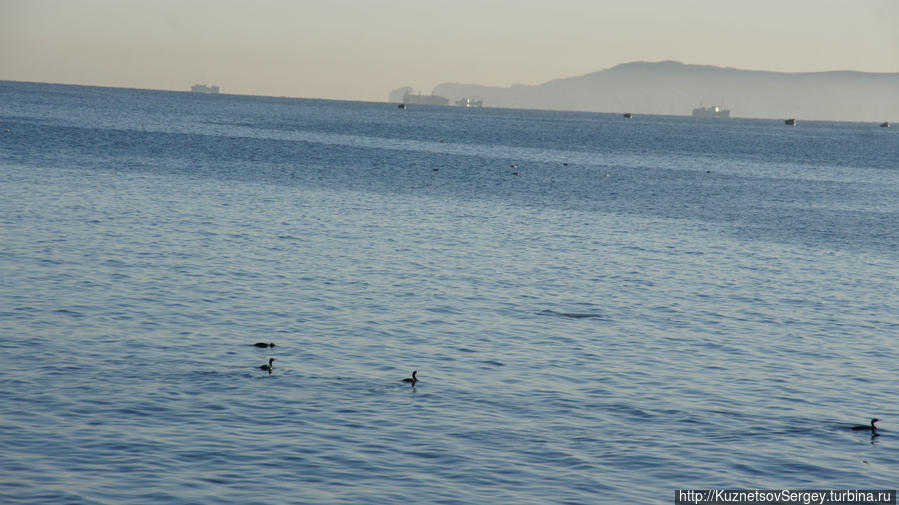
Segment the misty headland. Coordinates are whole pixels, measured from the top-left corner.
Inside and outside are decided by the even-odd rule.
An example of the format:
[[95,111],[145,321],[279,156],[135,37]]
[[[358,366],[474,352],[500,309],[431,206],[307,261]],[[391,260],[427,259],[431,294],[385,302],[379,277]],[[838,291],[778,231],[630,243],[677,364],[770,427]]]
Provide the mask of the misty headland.
[[[637,114],[689,115],[694,108],[701,106],[720,106],[731,111],[731,117],[756,118],[798,118],[810,120],[869,121],[879,122],[899,119],[899,73],[876,73],[848,71],[793,73],[749,70],[664,61],[660,62],[632,62],[580,76],[556,79],[539,85],[514,85],[507,87],[484,86],[475,84],[441,83],[431,93],[448,99],[451,104],[463,98],[476,98],[488,107],[598,112],[629,112]],[[390,93],[389,101],[398,103],[409,88],[400,88]]]

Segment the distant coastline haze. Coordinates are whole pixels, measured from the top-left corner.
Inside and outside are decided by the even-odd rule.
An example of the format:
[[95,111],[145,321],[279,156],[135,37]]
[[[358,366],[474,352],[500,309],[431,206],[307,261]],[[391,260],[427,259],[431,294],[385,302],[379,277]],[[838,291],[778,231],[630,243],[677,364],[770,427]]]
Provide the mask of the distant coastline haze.
[[[844,71],[884,74],[899,74],[899,2],[884,0],[841,2],[759,0],[752,2],[634,0],[629,2],[561,0],[555,2],[484,0],[402,2],[398,0],[310,2],[263,0],[257,2],[98,0],[68,1],[60,0],[0,1],[0,80],[61,83],[187,91],[196,83],[220,87],[222,93],[385,102],[390,91],[406,85],[425,95],[448,83],[472,83],[494,89],[562,85],[625,63],[677,61],[687,64],[793,74]],[[705,105],[720,105],[722,99],[741,117],[757,115],[724,92],[703,98]],[[675,102],[651,109],[658,113],[683,113],[683,103]],[[808,117],[828,117],[829,111],[802,110]],[[643,110],[622,100],[622,107]],[[672,86],[672,96],[679,97],[680,90]]]
[[462,97],[476,97],[492,107],[599,112],[627,112],[641,114],[690,115],[693,109],[705,105],[729,109],[734,117],[753,118],[782,118],[795,117],[814,120],[881,121],[885,118],[899,117],[899,73],[870,73],[843,71],[829,72],[795,73],[755,71],[665,61],[661,62],[633,62],[581,76],[554,80],[535,86],[493,87],[469,84],[445,83],[434,88],[434,94],[448,98],[451,103]]

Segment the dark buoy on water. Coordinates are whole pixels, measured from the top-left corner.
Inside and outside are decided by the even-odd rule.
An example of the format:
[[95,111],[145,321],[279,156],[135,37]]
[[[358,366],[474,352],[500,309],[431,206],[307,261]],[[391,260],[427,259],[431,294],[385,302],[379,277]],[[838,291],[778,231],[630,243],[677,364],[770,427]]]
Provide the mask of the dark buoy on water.
[[270,358],[268,364],[262,365],[259,368],[262,370],[267,371],[270,375],[272,374],[273,366],[273,362],[276,358]]
[[410,383],[413,387],[415,385],[418,380],[416,377],[417,373],[417,369],[412,373],[412,377],[403,379],[402,382],[406,383]]
[[255,347],[265,348],[272,347],[272,348],[276,346],[275,345],[274,343],[269,343],[259,342],[254,344]]

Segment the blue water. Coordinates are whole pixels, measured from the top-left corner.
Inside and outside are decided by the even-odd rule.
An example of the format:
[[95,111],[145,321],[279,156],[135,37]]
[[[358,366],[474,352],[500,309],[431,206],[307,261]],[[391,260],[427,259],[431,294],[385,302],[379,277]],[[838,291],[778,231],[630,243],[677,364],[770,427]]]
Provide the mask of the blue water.
[[[0,82],[0,502],[61,504],[343,504],[388,503],[454,504],[671,503],[676,488],[896,488],[899,473],[899,132],[869,124],[748,120],[722,121],[533,111],[449,108],[181,93]],[[880,417],[881,436],[848,429]],[[418,369],[415,388],[399,381]],[[272,375],[257,368],[275,356]],[[255,349],[256,341],[276,342],[275,349]]]

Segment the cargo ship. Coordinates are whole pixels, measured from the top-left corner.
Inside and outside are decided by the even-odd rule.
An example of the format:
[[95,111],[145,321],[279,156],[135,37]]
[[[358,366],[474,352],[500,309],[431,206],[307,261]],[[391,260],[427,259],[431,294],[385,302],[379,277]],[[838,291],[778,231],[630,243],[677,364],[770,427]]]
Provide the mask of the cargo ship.
[[449,104],[449,99],[436,95],[421,95],[420,91],[417,95],[412,95],[407,92],[403,98],[403,104],[426,105],[441,105],[445,106]]
[[191,92],[195,93],[210,94],[218,94],[220,90],[219,86],[208,86],[205,84],[196,84],[191,87]]
[[711,107],[701,107],[693,109],[692,114],[693,117],[706,118],[730,118],[730,111],[717,106]]

